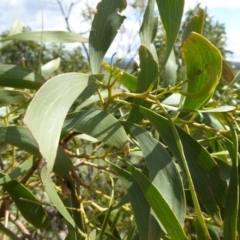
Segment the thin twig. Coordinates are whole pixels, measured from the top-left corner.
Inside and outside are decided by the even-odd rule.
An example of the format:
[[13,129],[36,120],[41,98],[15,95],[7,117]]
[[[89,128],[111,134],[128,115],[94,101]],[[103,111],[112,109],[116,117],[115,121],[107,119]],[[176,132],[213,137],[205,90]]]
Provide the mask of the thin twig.
[[[69,32],[73,32],[72,31],[70,27],[69,20],[70,16],[73,6],[80,2],[80,1],[73,2],[71,3],[69,9],[68,8],[68,13],[66,16],[64,9],[60,0],[56,0],[60,8],[62,14],[65,20],[66,25],[66,29],[67,28]],[[81,43],[85,53],[87,57],[89,64],[90,62],[90,58],[88,52],[88,50],[85,44],[83,43]]]
[[11,221],[15,224],[22,233],[24,236],[25,237],[30,240],[32,239],[31,237],[31,233],[27,230],[20,220],[17,219],[16,216],[14,216],[11,212],[9,216],[9,217]]

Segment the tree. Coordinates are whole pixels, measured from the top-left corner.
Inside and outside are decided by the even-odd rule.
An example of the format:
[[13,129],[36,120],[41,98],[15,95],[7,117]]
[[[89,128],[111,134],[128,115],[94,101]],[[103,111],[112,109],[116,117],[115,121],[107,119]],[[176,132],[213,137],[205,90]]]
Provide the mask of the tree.
[[[140,30],[141,42],[139,48],[140,70],[137,77],[128,73],[114,65],[102,63],[109,75],[100,73],[102,61],[118,30],[124,21],[124,17],[119,10],[124,11],[122,0],[102,0],[98,5],[92,24],[89,39],[89,52],[91,73],[74,72],[57,74],[46,81],[46,71],[37,72],[18,66],[1,64],[0,69],[0,102],[5,112],[2,116],[0,131],[3,165],[0,181],[2,188],[0,215],[2,220],[0,228],[3,233],[13,239],[27,238],[42,239],[126,239],[217,239],[223,237],[227,239],[236,239],[238,232],[239,183],[238,178],[238,147],[239,129],[237,123],[239,115],[238,106],[228,105],[223,101],[217,101],[214,96],[222,71],[222,56],[219,50],[202,35],[203,17],[192,18],[184,30],[186,36],[180,48],[182,61],[185,67],[184,77],[172,85],[170,77],[165,77],[166,88],[162,84],[161,76],[171,57],[180,28],[184,4],[184,0],[156,1],[166,34],[166,49],[160,62],[153,43],[157,27],[154,15],[154,0],[149,0]],[[52,41],[66,39],[70,41],[87,41],[80,36],[69,32],[41,32],[42,40]],[[39,32],[23,33],[6,36],[2,41],[39,39]],[[53,74],[55,68],[48,67],[48,75]],[[125,88],[116,88],[115,82],[121,83]],[[229,98],[225,91],[221,99]],[[232,82],[240,80],[238,74]]]
[[[1,55],[0,62],[7,64],[12,64],[21,66],[23,65],[27,68],[37,70],[43,65],[54,59],[60,58],[61,60],[59,68],[57,69],[57,73],[72,72],[78,72],[80,71],[85,72],[89,72],[89,66],[84,56],[80,47],[77,47],[73,49],[66,49],[66,46],[63,44],[55,44],[57,43],[48,44],[31,41],[15,41],[1,49]],[[6,37],[10,32],[1,33],[1,37]],[[29,32],[32,30],[28,28],[23,28],[23,32]]]

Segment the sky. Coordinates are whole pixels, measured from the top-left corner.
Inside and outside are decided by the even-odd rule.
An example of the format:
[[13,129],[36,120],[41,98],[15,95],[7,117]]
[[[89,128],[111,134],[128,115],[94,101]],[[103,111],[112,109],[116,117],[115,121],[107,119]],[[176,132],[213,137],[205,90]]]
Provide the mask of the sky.
[[[42,28],[45,30],[67,30],[65,21],[57,1],[60,1],[66,14],[69,8],[71,2],[78,2],[72,9],[70,16],[69,23],[72,31],[79,33],[83,33],[90,30],[90,22],[84,22],[81,16],[83,10],[87,4],[94,8],[100,0],[71,0],[39,0],[35,1],[29,0],[0,0],[0,32],[9,30],[14,19],[20,20],[23,24],[23,26],[28,26],[33,30],[41,30]],[[240,61],[240,0],[190,0],[185,0],[185,11],[196,6],[197,3],[201,3],[201,7],[203,8],[207,7],[209,14],[213,16],[214,21],[225,24],[227,35],[227,49],[234,53],[227,58],[232,61]],[[136,17],[124,21],[124,25],[117,37],[107,54],[109,56],[113,54],[116,51],[119,57],[124,57],[127,53],[130,57],[134,57],[135,53],[129,51],[129,50],[126,46],[130,45],[136,49],[139,44],[138,32],[141,22],[140,24],[139,16],[133,16]],[[121,14],[128,16],[131,14],[132,9],[129,7]],[[71,47],[78,45],[78,43],[71,45]]]

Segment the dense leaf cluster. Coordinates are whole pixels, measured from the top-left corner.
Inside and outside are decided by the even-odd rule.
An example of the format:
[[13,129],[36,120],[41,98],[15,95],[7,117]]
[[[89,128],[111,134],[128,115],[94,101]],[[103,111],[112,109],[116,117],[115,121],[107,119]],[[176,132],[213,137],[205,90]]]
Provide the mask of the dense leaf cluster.
[[[12,239],[157,239],[237,239],[239,231],[239,169],[238,165],[239,115],[239,107],[228,99],[233,95],[240,78],[238,74],[231,79],[227,78],[230,82],[222,92],[221,98],[217,94],[219,82],[224,77],[224,60],[220,50],[204,36],[204,11],[199,9],[196,16],[190,17],[182,32],[181,47],[176,42],[179,36],[184,6],[184,0],[148,0],[139,34],[141,41],[138,51],[140,62],[137,77],[113,65],[102,61],[126,17],[122,13],[127,5],[125,0],[103,0],[98,3],[89,38],[89,52],[91,71],[87,73],[78,64],[84,64],[83,58],[78,49],[72,55],[63,51],[63,55],[52,56],[55,44],[50,51],[47,46],[37,42],[79,42],[86,43],[87,39],[75,33],[54,31],[24,32],[19,22],[15,22],[9,34],[1,39],[6,61],[10,61],[12,53],[18,48],[33,47],[26,50],[27,55],[19,55],[18,61],[0,65],[0,161],[1,165],[0,178],[1,193],[0,198],[0,232]],[[159,24],[153,13],[156,4],[165,32],[165,50],[159,55],[154,42]],[[174,58],[174,49],[178,48],[179,56],[178,66]],[[36,53],[35,48],[41,48],[41,57]],[[30,41],[31,45],[24,45],[24,41]],[[65,68],[60,62],[67,62]],[[47,62],[35,61],[39,58]],[[104,74],[99,71],[104,67]],[[68,66],[67,61],[74,65]]]

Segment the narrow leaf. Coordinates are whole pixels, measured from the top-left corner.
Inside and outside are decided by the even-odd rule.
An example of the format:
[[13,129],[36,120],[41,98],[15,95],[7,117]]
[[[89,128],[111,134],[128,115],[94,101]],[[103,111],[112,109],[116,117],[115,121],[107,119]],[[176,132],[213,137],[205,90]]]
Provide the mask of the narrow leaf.
[[[175,86],[176,81],[177,77],[177,73],[178,65],[177,65],[175,56],[174,51],[172,51],[165,66],[164,74],[163,77],[163,81],[162,85],[165,89],[166,88],[170,86]],[[179,100],[178,104],[180,102]]]
[[0,185],[11,181],[16,179],[20,177],[21,176],[22,176],[32,167],[34,163],[34,159],[32,158],[25,161],[25,162],[18,166],[11,172],[7,175],[3,175],[0,179]]
[[117,32],[125,18],[118,13],[120,10],[121,12],[123,0],[102,0],[97,6],[97,12],[94,17],[90,34],[89,41],[89,51],[91,68],[93,73],[98,73],[100,69],[101,63],[105,54],[115,37]]
[[237,223],[239,211],[239,182],[238,163],[239,159],[238,146],[238,136],[232,124],[228,119],[227,121],[228,125],[230,128],[231,133],[232,137],[232,141],[229,145],[229,142],[226,138],[225,141],[224,141],[231,157],[232,164],[230,181],[229,184],[228,192],[226,200],[226,204],[224,218],[224,238],[225,240],[230,239],[236,239],[237,237]]
[[148,178],[138,170],[132,166],[132,165],[127,162],[125,162],[128,168],[136,182],[138,183],[142,190],[146,198],[153,210],[157,217],[161,222],[163,226],[171,238],[172,239],[187,239],[183,230],[173,211],[171,209],[168,203],[164,198],[159,192],[154,184],[152,184]]
[[43,86],[37,93],[30,104],[25,115],[24,121],[38,143],[41,154],[46,159],[48,168],[48,174],[52,171],[54,164],[56,155],[62,126],[65,118],[71,106],[77,97],[86,98],[92,95],[98,88],[98,86],[95,82],[94,77],[85,74],[77,73],[60,74],[47,82]]
[[205,125],[217,130],[225,130],[225,128],[223,124],[218,118],[214,117],[214,115],[207,113],[199,113],[199,114],[195,119],[196,122],[198,123],[205,124]]
[[[40,154],[38,145],[36,141],[28,129],[23,127],[10,126],[8,127],[0,127],[0,141],[7,143],[14,146],[18,147],[18,148],[30,153],[36,157],[41,158],[41,154]],[[60,146],[58,146],[56,158],[53,170],[56,174],[60,175],[64,175],[73,168],[73,165],[70,159],[64,151]]]
[[[73,229],[77,229],[77,230],[80,234],[84,236],[86,234],[84,234],[77,228],[76,224],[66,208],[63,203],[61,199],[56,191],[55,186],[52,181],[50,177],[49,179],[47,175],[47,171],[46,167],[43,167],[41,171],[41,177],[43,184],[46,184],[45,188],[49,198],[54,205],[61,214],[65,219],[73,228]],[[46,180],[47,178],[47,182]]]
[[57,31],[40,31],[36,32],[25,32],[10,36],[0,39],[0,41],[16,40],[25,41],[33,41],[42,42],[61,43],[69,43],[80,42],[84,43],[88,42],[88,39],[84,37],[83,37],[79,34],[71,32]]
[[185,200],[183,187],[182,183],[181,178],[178,171],[169,154],[159,142],[151,137],[147,131],[140,127],[129,122],[125,122],[124,125],[128,130],[132,136],[136,139],[143,153],[143,156],[146,162],[147,166],[149,170],[149,178],[152,183],[156,186],[158,190],[166,200],[178,219],[179,222],[183,225],[185,217]]
[[[1,184],[11,197],[16,205],[18,209],[22,214],[25,219],[35,227],[38,228],[44,228],[48,226],[49,224],[49,219],[44,209],[36,197],[31,193],[29,189],[28,189],[23,185],[14,180],[11,181],[6,183]],[[0,177],[2,177],[5,175],[2,173],[0,173]],[[33,217],[33,216],[37,216],[38,217]]]
[[136,222],[140,240],[151,239],[155,239],[154,236],[157,239],[165,235],[165,230],[164,232],[159,228],[159,224],[156,219],[151,212],[151,208],[143,192],[140,187],[129,172],[120,168],[116,165],[109,161],[109,165],[123,178],[123,181],[127,189],[128,193],[128,198],[131,204]]
[[7,106],[13,104],[19,104],[24,102],[28,99],[25,93],[20,91],[8,90],[0,90],[0,107],[5,106]]
[[[222,224],[222,222],[219,210],[218,204],[215,198],[216,197],[219,202],[223,206],[225,205],[226,193],[226,183],[222,179],[220,175],[219,169],[216,163],[205,149],[194,139],[181,129],[177,127],[178,134],[181,140],[184,152],[194,185],[198,196],[200,200],[204,206],[218,224]],[[182,166],[181,157],[177,145],[175,138],[170,125],[167,119],[145,108],[140,108],[141,113],[145,115],[150,121],[159,133],[170,149],[179,162],[180,166]]]
[[[142,45],[141,45],[139,49],[140,65],[140,71],[137,78],[137,88],[136,92],[138,93],[142,93],[146,92],[149,88],[151,86],[152,86],[152,90],[156,89],[158,81],[158,75],[159,73],[158,68],[158,64],[155,60],[153,56],[146,46]],[[129,115],[128,120],[129,121],[131,122],[138,123],[143,119],[143,115],[139,112],[139,110],[134,107],[133,107]],[[142,99],[138,98],[134,99],[134,104],[150,108],[152,104]]]
[[74,130],[83,133],[85,133],[105,143],[110,146],[115,146],[123,150],[127,155],[129,146],[128,139],[127,135],[124,129],[117,119],[112,115],[99,110],[89,110],[85,111],[77,112],[68,115],[64,123],[64,130]]
[[158,18],[154,16],[154,12],[155,0],[149,0],[145,11],[144,13],[143,20],[140,30],[139,35],[140,35],[141,43],[147,47],[150,51],[154,57],[155,60],[158,61],[158,57],[157,54],[156,49],[153,43],[157,30],[158,22]]
[[38,149],[38,146],[36,142],[32,136],[29,130],[23,127],[10,126],[8,127],[0,127],[0,141],[4,142],[17,147],[20,149],[25,150],[25,151],[30,153],[39,158],[41,157],[41,155]]
[[165,29],[167,41],[167,45],[164,59],[162,63],[160,68],[160,72],[162,72],[169,57],[176,39],[180,28],[181,20],[183,12],[184,4],[184,0],[167,0],[169,1],[156,0],[163,25]]
[[212,108],[201,110],[198,112],[203,112],[204,114],[204,112],[208,113],[206,112],[213,113],[220,113],[233,111],[236,107],[235,106],[223,105],[225,106],[215,107],[217,108]]
[[45,79],[41,76],[32,70],[13,65],[0,65],[0,86],[4,87],[23,88],[31,89],[35,89],[35,90],[41,87],[45,81]]
[[0,222],[0,232],[7,236],[12,240],[22,240],[16,236],[18,235],[16,235],[10,230],[6,227]]
[[[150,206],[143,192],[137,182],[133,182],[129,188],[128,189],[128,195],[131,205],[135,219],[140,240],[148,239],[148,235],[150,235],[149,229],[150,211]],[[154,231],[158,231],[159,229],[159,224],[154,230]]]

